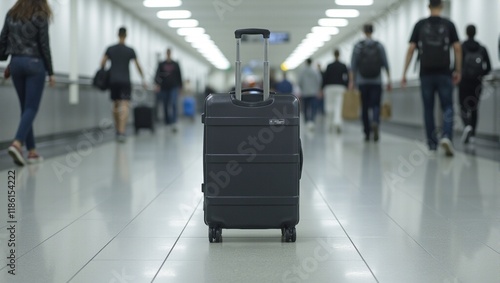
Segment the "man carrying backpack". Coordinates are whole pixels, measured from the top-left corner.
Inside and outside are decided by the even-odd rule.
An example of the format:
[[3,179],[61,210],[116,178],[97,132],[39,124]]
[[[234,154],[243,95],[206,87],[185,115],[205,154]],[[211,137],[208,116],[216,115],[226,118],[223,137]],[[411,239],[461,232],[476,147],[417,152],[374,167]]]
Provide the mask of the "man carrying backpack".
[[476,41],[474,39],[476,32],[476,28],[473,24],[466,27],[466,32],[469,39],[462,43],[463,57],[463,65],[462,80],[459,85],[459,95],[461,111],[461,117],[464,125],[464,129],[462,137],[462,141],[466,144],[473,140],[477,124],[478,112],[481,90],[482,92],[482,77],[491,71],[491,64],[487,50]]
[[[354,83],[357,85],[361,94],[362,112],[362,118],[365,137],[365,141],[369,141],[372,129],[374,133],[374,141],[379,141],[379,135],[380,115],[382,92],[382,86],[381,67],[386,69],[388,80],[387,90],[391,91],[390,74],[388,62],[384,47],[381,43],[372,39],[372,35],[374,30],[372,24],[366,24],[363,28],[366,38],[355,45],[352,56],[349,86],[350,91],[354,88]],[[369,113],[370,108],[372,111],[372,122],[370,122]]]
[[[434,110],[435,92],[438,93],[443,114],[443,132],[439,144],[444,148],[446,156],[453,156],[454,152],[452,143],[453,121],[454,117],[453,106],[453,84],[458,84],[461,79],[462,55],[461,46],[455,26],[452,22],[440,16],[443,9],[442,0],[430,0],[429,8],[431,15],[430,17],[419,21],[415,26],[410,40],[410,44],[407,52],[402,81],[402,87],[406,86],[406,74],[415,50],[418,48],[419,53],[421,89],[424,112],[424,119],[428,146],[431,152],[435,152],[437,149],[438,142],[434,117]],[[450,66],[450,47],[453,46],[455,57],[455,69],[452,73]]]

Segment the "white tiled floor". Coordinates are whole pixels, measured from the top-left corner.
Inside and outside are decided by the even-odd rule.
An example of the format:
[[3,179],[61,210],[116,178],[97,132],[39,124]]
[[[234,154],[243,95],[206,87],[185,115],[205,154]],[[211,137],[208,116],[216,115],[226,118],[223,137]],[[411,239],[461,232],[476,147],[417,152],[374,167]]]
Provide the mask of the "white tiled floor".
[[318,282],[443,283],[500,283],[500,163],[459,153],[452,159],[443,156],[429,157],[422,143],[389,135],[383,135],[380,144],[364,143],[359,126],[347,125],[341,135],[327,134],[320,128],[314,133],[303,133],[305,161],[301,190],[301,220],[297,228],[297,243],[281,243],[278,230],[223,230],[224,243],[209,244],[203,218],[201,185],[202,179],[202,125],[186,123],[176,135],[162,128],[153,136],[146,132],[131,138],[123,145],[112,142],[47,160],[43,164],[14,169],[17,177],[16,202],[16,276],[7,274],[8,239],[7,222],[7,171],[0,172],[0,264],[0,282],[180,282]]

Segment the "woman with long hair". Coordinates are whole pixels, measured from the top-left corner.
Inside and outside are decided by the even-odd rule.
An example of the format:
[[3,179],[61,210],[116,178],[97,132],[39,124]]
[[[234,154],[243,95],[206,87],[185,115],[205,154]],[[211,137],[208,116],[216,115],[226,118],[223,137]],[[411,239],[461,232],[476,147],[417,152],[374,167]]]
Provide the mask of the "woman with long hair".
[[[32,126],[40,104],[44,88],[46,75],[48,74],[50,87],[55,85],[49,41],[48,25],[52,17],[52,12],[46,0],[18,0],[12,8],[8,11],[0,37],[0,60],[6,60],[10,54],[11,58],[9,66],[11,77],[19,99],[21,108],[21,118],[14,141],[8,149],[9,154],[17,165],[23,166],[27,163],[35,163],[40,162],[44,159],[36,152],[34,135]],[[22,148],[23,144],[28,149],[27,159],[23,157]]]

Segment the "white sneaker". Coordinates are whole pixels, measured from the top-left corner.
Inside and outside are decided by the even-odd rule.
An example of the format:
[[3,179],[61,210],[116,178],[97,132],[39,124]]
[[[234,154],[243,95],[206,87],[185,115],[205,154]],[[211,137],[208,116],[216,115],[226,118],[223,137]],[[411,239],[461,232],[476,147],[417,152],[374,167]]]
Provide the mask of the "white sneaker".
[[469,143],[473,128],[471,128],[473,127],[469,125],[464,128],[461,139],[464,144],[468,144]]
[[440,141],[440,145],[442,146],[445,151],[446,156],[451,157],[454,155],[454,151],[453,146],[451,142],[448,138],[442,138]]

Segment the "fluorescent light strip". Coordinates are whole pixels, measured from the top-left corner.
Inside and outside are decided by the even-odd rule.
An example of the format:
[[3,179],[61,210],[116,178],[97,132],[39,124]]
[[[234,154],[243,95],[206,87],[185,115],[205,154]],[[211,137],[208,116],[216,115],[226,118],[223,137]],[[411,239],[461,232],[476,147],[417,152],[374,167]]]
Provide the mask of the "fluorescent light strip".
[[157,17],[161,19],[186,19],[191,17],[191,12],[187,10],[163,10],[165,11],[161,11],[157,12]]
[[186,42],[193,43],[197,43],[211,41],[213,42],[208,34],[202,34],[200,35],[186,36],[185,38]]
[[344,19],[340,19],[334,18],[336,19],[328,18],[323,18],[318,21],[318,25],[320,26],[327,27],[344,27],[348,25],[348,20]]
[[325,42],[330,40],[331,38],[332,37],[328,34],[310,33],[306,36],[306,39],[313,41],[320,41]]
[[374,0],[337,0],[334,2],[338,5],[345,6],[368,6],[373,5]]
[[325,27],[315,26],[317,27],[313,27],[311,31],[314,33],[323,34],[335,35],[339,33],[340,32],[339,28],[335,27]]
[[168,22],[168,26],[174,28],[193,28],[198,26],[198,21],[193,19],[183,19],[181,20],[171,20]]
[[204,29],[199,27],[194,27],[196,28],[179,28],[177,31],[178,35],[185,36],[190,36],[201,35],[205,33],[205,31]]
[[360,14],[358,10],[354,9],[330,9],[325,12],[325,13],[327,17],[338,18],[355,18],[359,16]]
[[170,7],[178,7],[182,5],[182,4],[181,0],[144,0],[143,3],[144,6],[150,8]]

